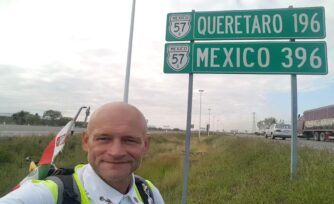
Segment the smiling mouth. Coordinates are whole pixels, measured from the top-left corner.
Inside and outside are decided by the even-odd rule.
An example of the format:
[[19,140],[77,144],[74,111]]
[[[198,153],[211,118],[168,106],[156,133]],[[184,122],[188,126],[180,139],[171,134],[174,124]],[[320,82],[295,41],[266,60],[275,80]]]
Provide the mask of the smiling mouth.
[[127,164],[131,162],[128,161],[102,161],[104,162],[112,164],[117,164],[115,165],[120,164]]

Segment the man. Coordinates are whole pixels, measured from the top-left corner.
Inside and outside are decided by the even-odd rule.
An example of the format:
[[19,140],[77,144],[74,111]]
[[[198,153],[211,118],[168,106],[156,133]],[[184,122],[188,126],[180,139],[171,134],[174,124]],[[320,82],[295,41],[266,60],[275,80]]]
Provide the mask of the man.
[[[83,149],[87,152],[88,160],[88,164],[76,166],[73,178],[77,190],[72,192],[77,192],[79,198],[81,203],[125,204],[137,204],[144,203],[143,198],[143,193],[139,193],[133,172],[139,167],[143,157],[149,148],[150,140],[146,133],[147,129],[146,121],[142,113],[136,107],[120,102],[114,103],[107,103],[96,110],[91,117],[86,130],[82,136]],[[0,203],[49,204],[61,203],[61,201],[68,199],[61,196],[61,191],[67,188],[60,188],[63,184],[56,181],[45,180],[47,181],[37,181],[27,182],[18,189],[8,194],[0,199]],[[152,197],[145,191],[148,196],[148,203],[163,204],[164,202],[157,188],[153,186],[154,185],[147,181]]]

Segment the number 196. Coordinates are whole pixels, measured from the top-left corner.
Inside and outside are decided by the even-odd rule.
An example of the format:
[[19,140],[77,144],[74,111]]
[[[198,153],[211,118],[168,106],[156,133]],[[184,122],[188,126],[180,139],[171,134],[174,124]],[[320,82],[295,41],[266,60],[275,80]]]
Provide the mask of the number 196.
[[[303,33],[310,27],[312,32],[316,33],[320,31],[320,23],[316,18],[318,14],[319,13],[314,13],[309,23],[309,17],[306,13],[302,13],[300,14],[293,14],[294,22],[294,30],[296,33],[299,32]],[[300,30],[298,29],[300,24],[301,26],[302,24],[302,29]]]

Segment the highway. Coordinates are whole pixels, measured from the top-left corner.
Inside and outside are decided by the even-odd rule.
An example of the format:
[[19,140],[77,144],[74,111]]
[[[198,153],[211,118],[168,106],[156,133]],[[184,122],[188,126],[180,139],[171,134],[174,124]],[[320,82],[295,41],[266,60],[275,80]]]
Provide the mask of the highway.
[[[298,138],[297,142],[298,146],[308,147],[321,150],[326,150],[334,153],[334,142],[329,142],[331,141],[326,142],[310,140],[307,140],[303,138]],[[245,134],[237,134],[234,136],[241,137],[249,137],[260,138],[264,140],[268,140],[268,141],[285,143],[290,144],[291,140],[292,139],[288,138],[285,140],[279,139],[281,138],[272,139],[268,138],[266,139],[263,135]]]
[[[0,137],[17,136],[43,136],[52,134],[53,135],[57,134],[61,129],[63,127],[41,126],[18,125],[6,125],[0,124]],[[298,138],[298,146],[303,146],[312,148],[317,149],[330,151],[334,153],[334,142],[324,142],[311,140],[307,140],[303,138]],[[249,137],[258,138],[274,142],[280,142],[290,144],[290,139],[283,140],[278,138],[273,140],[268,138],[267,140],[263,135],[245,134],[237,134],[233,136],[239,137]],[[162,134],[160,135],[166,134],[177,133],[181,133],[176,131],[168,131],[167,133],[164,131],[149,131],[149,135]],[[75,128],[74,133],[82,133],[85,128]],[[196,134],[195,132],[191,134]]]
[[[57,134],[63,127],[64,126],[59,127],[47,126],[39,126],[19,125],[7,125],[1,124],[0,127],[0,137],[17,136],[43,136],[52,134],[53,135]],[[83,131],[85,129],[81,128],[75,128],[75,133],[79,133]]]

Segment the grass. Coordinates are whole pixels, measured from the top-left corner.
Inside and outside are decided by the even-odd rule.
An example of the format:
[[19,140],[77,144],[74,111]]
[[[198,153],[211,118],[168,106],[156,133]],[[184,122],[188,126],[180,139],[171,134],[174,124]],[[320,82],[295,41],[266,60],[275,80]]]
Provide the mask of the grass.
[[[277,141],[265,140],[258,138],[241,138],[230,136],[222,135],[205,137],[199,142],[196,136],[191,141],[190,168],[188,180],[188,203],[194,204],[219,203],[332,203],[334,199],[334,194],[332,193],[334,176],[334,158],[332,153],[308,148],[298,148],[298,177],[292,180],[290,178],[290,146]],[[141,167],[136,173],[151,180],[159,189],[167,204],[181,203],[184,154],[184,145],[185,135],[153,135],[150,150],[144,159]],[[0,179],[2,183],[0,187],[0,195],[4,195],[14,185],[27,174],[28,163],[23,160],[27,155],[37,159],[51,137],[30,137],[28,138],[8,138],[0,140]],[[58,157],[56,162],[57,166],[65,166],[78,163],[85,163],[86,155],[82,152],[79,135],[70,138],[63,153]]]

